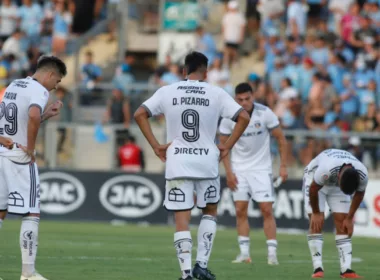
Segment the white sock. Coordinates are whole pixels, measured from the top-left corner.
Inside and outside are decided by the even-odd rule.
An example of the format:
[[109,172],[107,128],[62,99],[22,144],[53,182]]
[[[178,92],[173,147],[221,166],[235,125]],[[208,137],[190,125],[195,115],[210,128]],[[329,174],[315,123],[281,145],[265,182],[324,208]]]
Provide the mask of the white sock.
[[185,279],[188,275],[191,275],[191,262],[192,242],[191,235],[190,231],[182,231],[180,232],[176,232],[174,235],[174,246],[177,252],[177,255],[182,273],[182,277]]
[[0,230],[2,227],[3,221],[4,220],[0,219]]
[[210,257],[214,239],[215,239],[216,229],[216,218],[210,215],[203,215],[198,230],[198,242],[196,262],[203,268],[207,268],[207,265]]
[[268,248],[268,256],[271,255],[277,255],[277,244],[278,246],[277,240],[273,239],[272,240],[268,240],[266,241]]
[[322,268],[323,270],[322,259],[323,237],[323,234],[309,234],[308,236],[307,234],[308,244],[312,259],[313,266],[314,270],[318,268]]
[[347,269],[351,269],[352,255],[352,246],[351,237],[350,239],[348,235],[336,235],[335,240],[336,238],[336,246],[338,250],[340,260],[341,272],[344,273]]
[[250,256],[250,238],[245,236],[238,236],[238,241],[240,249],[241,255],[246,256]]
[[35,271],[35,262],[37,253],[38,239],[39,218],[37,217],[30,216],[22,219],[22,222],[20,234],[20,243],[22,259],[22,274],[24,277],[28,277],[32,276]]

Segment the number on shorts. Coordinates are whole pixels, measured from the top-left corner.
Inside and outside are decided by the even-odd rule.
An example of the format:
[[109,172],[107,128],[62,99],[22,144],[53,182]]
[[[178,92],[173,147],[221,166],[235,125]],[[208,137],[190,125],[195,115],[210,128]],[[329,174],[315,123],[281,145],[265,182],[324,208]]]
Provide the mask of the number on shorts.
[[196,111],[192,109],[186,109],[182,114],[182,126],[190,131],[183,132],[182,135],[184,139],[188,142],[196,142],[199,138],[200,137],[199,130],[199,113]]
[[5,120],[10,124],[6,124],[5,123],[4,128],[0,128],[0,135],[4,134],[4,132],[8,135],[12,136],[16,134],[17,132],[17,115],[18,111],[17,106],[15,103],[10,103],[6,106],[4,102],[3,101],[0,105],[0,121],[5,116]]

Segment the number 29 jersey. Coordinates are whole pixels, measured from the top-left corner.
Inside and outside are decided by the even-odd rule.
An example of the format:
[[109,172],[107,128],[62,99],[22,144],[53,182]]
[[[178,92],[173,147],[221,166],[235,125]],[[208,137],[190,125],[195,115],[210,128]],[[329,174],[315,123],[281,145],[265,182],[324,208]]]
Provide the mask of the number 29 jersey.
[[217,128],[220,117],[236,120],[236,119],[243,108],[226,92],[220,88],[201,81],[185,80],[161,88],[155,92],[153,96],[143,103],[142,105],[148,112],[150,116],[154,116],[162,114],[165,116],[167,132],[167,142],[171,144],[167,150],[166,175],[166,180],[181,179],[213,179],[219,177],[219,150],[215,143]]
[[[6,88],[2,101],[0,104],[0,135],[11,138],[14,142],[27,147],[27,134],[29,115],[29,108],[33,106],[40,108],[42,114],[49,98],[49,93],[47,89],[31,77],[27,77],[27,78],[15,80]],[[4,156],[17,163],[25,163],[30,161],[30,158],[20,149],[15,145],[13,149],[9,150],[3,147],[0,148],[0,156]]]

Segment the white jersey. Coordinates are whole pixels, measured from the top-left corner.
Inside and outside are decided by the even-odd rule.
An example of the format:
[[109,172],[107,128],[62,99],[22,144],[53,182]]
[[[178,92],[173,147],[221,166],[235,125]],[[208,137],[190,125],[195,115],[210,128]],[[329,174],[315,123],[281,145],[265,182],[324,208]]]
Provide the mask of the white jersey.
[[[33,106],[40,108],[42,115],[49,98],[49,93],[47,89],[31,77],[26,78],[13,81],[6,89],[0,106],[0,135],[11,138],[14,142],[27,147],[27,131],[29,116],[29,108]],[[13,149],[9,150],[4,147],[0,148],[0,156],[4,156],[17,163],[26,163],[30,161],[30,158],[20,149],[15,144]]]
[[215,139],[219,118],[223,117],[235,120],[242,109],[229,94],[220,88],[201,81],[185,80],[163,87],[156,91],[154,95],[142,104],[151,116],[164,114],[166,119],[167,137],[167,141],[172,143],[167,150],[166,173],[166,180],[189,178],[192,179],[210,179],[217,178],[219,173],[219,150],[215,144]]
[[343,164],[350,164],[356,169],[359,174],[360,178],[360,184],[358,190],[362,192],[366,189],[368,181],[368,171],[366,167],[356,158],[350,153],[346,151],[337,149],[329,149],[322,152],[315,158],[309,163],[305,170],[305,174],[308,174],[312,176],[315,183],[321,186],[338,186],[338,175],[339,171]]
[[[279,126],[279,120],[272,110],[265,106],[254,102],[254,109],[251,116],[250,123],[231,151],[231,164],[234,172],[240,172],[256,170],[265,170],[272,171],[272,163],[270,151],[270,131]],[[235,123],[227,119],[222,119],[219,129],[220,134],[225,135],[230,135],[234,128]]]

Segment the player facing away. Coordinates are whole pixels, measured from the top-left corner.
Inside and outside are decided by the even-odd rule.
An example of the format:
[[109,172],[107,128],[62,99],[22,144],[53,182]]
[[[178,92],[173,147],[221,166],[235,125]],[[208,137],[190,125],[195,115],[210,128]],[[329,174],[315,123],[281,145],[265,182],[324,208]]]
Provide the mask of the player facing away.
[[[286,140],[284,136],[277,117],[268,107],[254,102],[254,96],[251,86],[246,83],[241,83],[235,87],[235,100],[249,113],[251,118],[248,126],[243,134],[231,151],[231,159],[227,155],[223,160],[226,172],[227,184],[232,191],[236,212],[237,223],[238,241],[240,249],[240,253],[232,263],[251,263],[248,212],[249,199],[255,200],[258,204],[263,217],[264,227],[264,232],[267,238],[268,254],[268,264],[273,265],[278,265],[277,254],[276,224],[273,212],[272,205],[275,199],[273,184],[271,155],[270,150],[270,136],[272,135],[278,141],[281,162],[280,167],[280,175],[283,181],[287,179],[286,156]],[[225,142],[234,129],[235,123],[227,119],[222,119],[219,129],[221,143]]]
[[363,199],[368,181],[368,172],[366,167],[350,153],[343,150],[333,149],[329,149],[320,153],[317,157],[313,159],[305,169],[303,181],[303,187],[305,207],[310,219],[310,224],[309,233],[307,237],[313,265],[314,271],[312,278],[324,278],[324,272],[322,262],[322,256],[323,238],[322,231],[324,220],[325,203],[327,203],[333,215],[336,230],[336,234],[335,238],[340,260],[340,274],[341,278],[362,278],[351,269],[352,253],[352,248],[351,237],[353,233],[353,219],[355,214]]
[[[207,267],[216,233],[216,226],[217,204],[220,198],[219,160],[228,154],[230,150],[244,131],[249,122],[249,114],[240,107],[229,94],[220,88],[206,83],[208,59],[200,52],[192,52],[186,56],[185,61],[184,75],[188,79],[161,88],[136,111],[135,119],[141,130],[159,158],[166,163],[166,190],[164,206],[168,211],[174,211],[176,230],[174,237],[174,244],[182,273],[181,279],[189,280],[195,278],[202,280],[212,280],[217,278]],[[196,263],[193,269],[191,264],[192,238],[189,229],[191,210],[194,206],[194,190],[196,194],[196,201],[197,207],[202,209],[203,213],[198,230],[198,242]],[[152,133],[148,117],[164,114],[166,119],[167,139],[168,144],[162,146]],[[229,118],[237,122],[227,142],[216,147],[215,140],[219,117]]]
[[35,271],[35,262],[37,253],[40,210],[40,197],[38,169],[35,160],[35,147],[37,135],[41,122],[53,116],[58,114],[62,104],[58,101],[52,104],[44,111],[49,98],[49,91],[54,90],[66,73],[66,65],[59,59],[52,56],[43,56],[39,59],[35,74],[31,77],[15,80],[7,87],[0,106],[0,134],[12,140],[12,145],[0,146],[0,227],[7,212],[23,216],[20,234],[20,242],[22,261],[22,271],[21,280],[47,280]]

